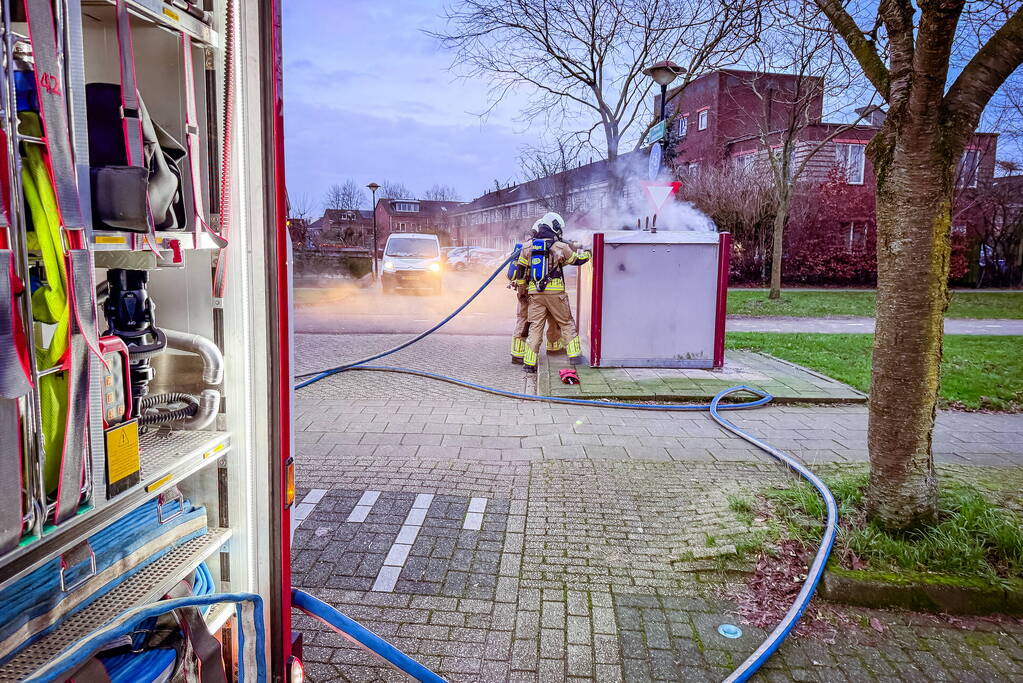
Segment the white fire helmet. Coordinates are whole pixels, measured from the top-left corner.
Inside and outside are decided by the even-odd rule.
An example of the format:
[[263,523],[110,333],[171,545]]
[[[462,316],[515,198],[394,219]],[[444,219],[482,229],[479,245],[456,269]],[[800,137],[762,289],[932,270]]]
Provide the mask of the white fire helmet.
[[531,236],[535,237],[539,230],[541,225],[542,219],[537,219],[530,228],[530,232]]
[[547,212],[538,222],[539,225],[545,225],[551,228],[559,237],[563,232],[565,224],[564,220],[561,215],[555,212]]

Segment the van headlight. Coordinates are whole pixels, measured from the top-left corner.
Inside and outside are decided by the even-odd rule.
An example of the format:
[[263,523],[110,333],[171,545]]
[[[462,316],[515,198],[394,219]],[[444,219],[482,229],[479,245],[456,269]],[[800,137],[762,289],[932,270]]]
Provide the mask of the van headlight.
[[393,261],[385,260],[383,266],[385,270],[389,270],[393,271],[395,269],[395,265]]
[[439,263],[435,262],[429,265],[429,270],[432,272],[439,272],[441,268]]

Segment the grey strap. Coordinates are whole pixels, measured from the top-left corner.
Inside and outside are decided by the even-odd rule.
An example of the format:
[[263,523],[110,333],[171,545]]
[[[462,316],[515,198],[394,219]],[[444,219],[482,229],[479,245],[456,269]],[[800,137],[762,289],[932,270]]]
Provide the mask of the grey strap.
[[[144,147],[140,99],[138,93],[134,60],[133,43],[128,7],[125,0],[115,0],[119,65],[121,84],[121,109],[123,132],[125,140],[127,166],[145,168]],[[156,232],[154,218],[150,209],[147,184],[144,194],[146,205],[146,221],[148,229],[144,238],[147,248],[154,252],[158,258],[162,258],[156,243]]]
[[140,167],[144,165],[142,125],[134,62],[133,43],[127,4],[124,0],[116,0],[117,36],[121,86],[122,109],[121,113],[125,136],[127,165]]
[[198,135],[198,124],[195,97],[195,81],[191,37],[182,31],[181,38],[184,72],[185,120],[186,145],[193,200],[193,217],[196,224],[196,233],[204,229],[219,248],[227,247],[228,241],[210,227],[205,218],[205,211],[202,195],[200,168],[200,143]]
[[0,252],[0,399],[17,399],[31,390],[31,381],[27,375],[23,360],[19,353],[20,344],[18,331],[16,327],[17,318],[15,313],[17,305],[15,298],[13,282],[16,275],[14,269],[13,253],[3,248]]
[[22,456],[20,423],[17,400],[0,399],[0,554],[10,551],[18,545],[23,531],[22,488]]
[[6,249],[0,251],[0,555],[17,546],[23,531],[22,486],[23,458],[18,398],[28,393],[31,388],[31,381],[27,375],[19,349],[24,340],[20,340],[15,313],[17,303],[15,299],[13,284],[15,275],[13,253]]
[[[194,607],[186,607],[174,611],[187,642],[196,656],[197,671],[199,683],[226,683],[228,679],[225,670],[221,643],[211,634],[199,609]],[[178,598],[187,596],[192,594],[193,575],[180,582],[168,593],[167,598]]]
[[59,524],[75,515],[81,497],[89,412],[89,348],[95,348],[96,332],[95,310],[92,297],[93,293],[90,254],[85,249],[71,249],[68,255],[68,270],[71,313],[70,320],[70,341],[66,366],[68,374],[68,403],[66,427],[54,522]]
[[67,230],[84,230],[85,224],[82,216],[69,133],[69,124],[63,74],[60,61],[51,0],[24,0],[30,37],[32,43],[38,96],[50,166],[63,227]]

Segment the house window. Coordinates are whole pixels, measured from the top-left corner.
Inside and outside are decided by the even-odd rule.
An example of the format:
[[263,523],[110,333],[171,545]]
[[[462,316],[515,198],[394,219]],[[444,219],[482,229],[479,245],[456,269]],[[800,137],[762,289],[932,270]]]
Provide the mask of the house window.
[[691,162],[688,166],[688,173],[694,177],[698,177],[700,168],[699,162]]
[[972,187],[976,187],[978,180],[978,174],[981,157],[981,151],[978,149],[967,149],[964,152],[957,170],[957,183],[959,186]]
[[836,164],[844,171],[847,184],[863,184],[864,180],[865,148],[865,144],[851,143],[838,143],[836,146]]
[[708,120],[708,110],[703,110],[698,113],[698,130],[704,130],[707,128]]
[[733,159],[733,163],[735,168],[742,171],[750,171],[753,169],[756,155],[755,151],[736,155]]
[[419,212],[419,206],[418,202],[395,202],[395,210],[401,212]]
[[687,133],[688,125],[688,116],[687,114],[680,117],[678,123],[678,133],[679,137],[685,137]]

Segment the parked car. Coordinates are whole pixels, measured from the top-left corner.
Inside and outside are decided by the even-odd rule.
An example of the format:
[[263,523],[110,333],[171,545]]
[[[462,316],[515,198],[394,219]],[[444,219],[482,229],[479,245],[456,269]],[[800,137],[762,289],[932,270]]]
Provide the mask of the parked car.
[[436,235],[426,234],[409,234],[399,233],[389,235],[384,248],[381,281],[384,294],[391,294],[397,289],[424,289],[436,294],[442,293],[442,261],[439,241]]
[[446,248],[445,259],[445,263],[450,270],[463,271],[468,267],[469,261],[468,255],[473,247],[460,246],[462,247],[456,247]]
[[481,270],[492,270],[502,263],[508,256],[508,254],[498,249],[482,248],[476,248],[470,253],[469,260],[469,266]]

